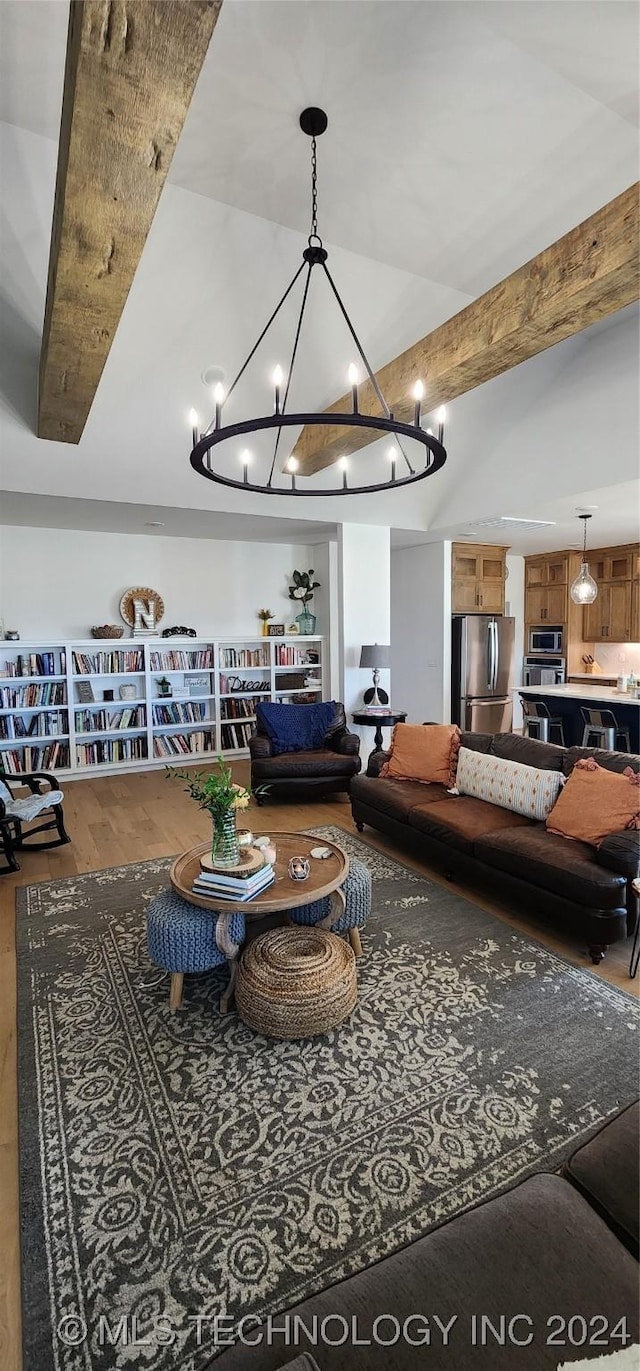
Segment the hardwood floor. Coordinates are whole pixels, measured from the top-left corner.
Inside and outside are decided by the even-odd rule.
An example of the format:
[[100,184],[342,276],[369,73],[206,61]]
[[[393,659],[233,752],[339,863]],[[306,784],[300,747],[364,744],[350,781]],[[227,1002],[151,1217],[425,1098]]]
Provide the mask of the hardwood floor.
[[[180,783],[157,771],[65,783],[65,821],[72,840],[71,845],[39,854],[21,854],[21,873],[0,877],[0,1366],[5,1371],[21,1371],[19,1256],[15,991],[14,893],[17,886],[157,857],[173,855],[208,837],[209,821],[183,791]],[[540,941],[592,974],[637,995],[639,983],[628,980],[629,943],[615,945],[598,968],[592,966],[581,942],[552,933],[542,925],[520,917],[469,887],[448,882],[430,867],[408,855],[388,839],[367,829],[364,840],[400,859]],[[341,798],[302,804],[268,804],[249,812],[248,820],[258,831],[299,830],[332,823],[353,831],[349,804]],[[235,779],[248,783],[248,763],[235,766]]]

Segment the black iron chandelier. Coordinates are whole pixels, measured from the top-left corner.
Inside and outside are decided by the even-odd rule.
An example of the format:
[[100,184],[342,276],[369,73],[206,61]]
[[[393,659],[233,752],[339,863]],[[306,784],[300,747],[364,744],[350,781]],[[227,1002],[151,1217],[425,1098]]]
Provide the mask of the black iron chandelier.
[[[190,411],[193,444],[189,462],[195,471],[206,479],[231,488],[270,494],[323,497],[332,495],[361,494],[404,487],[434,474],[445,465],[447,454],[443,444],[445,411],[442,406],[437,413],[438,435],[422,427],[421,403],[425,388],[419,379],[413,387],[414,417],[411,424],[395,419],[382,393],[326,262],[328,254],[318,233],[317,208],[317,138],[327,129],[328,119],[323,109],[307,108],[300,115],[300,127],[311,139],[311,229],[303,260],[226,393],[220,381],[214,388],[215,412],[208,426],[200,432],[197,411]],[[290,412],[286,409],[312,274],[315,267],[320,267],[336,300],[382,411],[380,415],[360,414],[358,400],[359,374],[353,363],[349,369],[352,403],[351,412]],[[312,486],[313,478],[298,472],[298,459],[291,454],[282,470],[275,470],[283,428],[330,425],[373,430],[378,435],[390,434],[395,440],[388,453],[387,477],[369,484],[349,484],[349,463],[346,455],[336,460],[341,476],[339,486]],[[273,373],[273,406],[272,413],[224,425],[223,410],[301,275],[307,268],[287,379],[279,365]],[[266,430],[276,430],[272,458],[265,463],[263,480],[253,474],[253,455],[245,448],[233,457],[236,474],[221,460],[220,447],[226,442]],[[407,440],[418,444],[419,460],[412,461],[406,451]]]

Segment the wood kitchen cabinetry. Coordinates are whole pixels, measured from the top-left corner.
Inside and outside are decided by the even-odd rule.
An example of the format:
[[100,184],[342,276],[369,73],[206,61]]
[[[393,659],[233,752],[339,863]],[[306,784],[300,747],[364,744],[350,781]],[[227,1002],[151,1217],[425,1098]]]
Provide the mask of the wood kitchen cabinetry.
[[504,614],[505,600],[506,558],[507,548],[500,546],[454,543],[452,549],[452,613]]
[[562,625],[566,623],[568,615],[568,590],[570,557],[568,553],[525,559],[525,622],[534,626],[547,625]]
[[585,646],[603,642],[640,642],[640,550],[636,544],[592,550],[587,554],[590,570],[598,586],[598,595],[593,604],[582,608],[573,604],[570,595],[570,585],[578,572],[582,558],[578,552],[566,551],[525,558],[525,620],[527,628],[546,625],[563,627],[565,653],[569,670],[579,669],[579,661]]

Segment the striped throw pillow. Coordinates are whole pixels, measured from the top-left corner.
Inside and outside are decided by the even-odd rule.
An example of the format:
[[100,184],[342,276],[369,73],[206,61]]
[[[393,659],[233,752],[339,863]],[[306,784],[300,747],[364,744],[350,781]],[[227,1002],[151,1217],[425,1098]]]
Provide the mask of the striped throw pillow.
[[538,821],[544,821],[552,810],[564,783],[564,778],[561,772],[542,769],[461,747],[459,752],[456,785],[458,793],[475,797]]

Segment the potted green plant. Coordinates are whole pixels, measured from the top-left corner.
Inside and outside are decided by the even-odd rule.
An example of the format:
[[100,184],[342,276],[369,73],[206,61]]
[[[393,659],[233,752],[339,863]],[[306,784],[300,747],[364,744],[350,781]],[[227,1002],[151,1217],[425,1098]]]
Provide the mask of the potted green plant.
[[263,794],[267,788],[262,786],[254,792],[233,782],[231,768],[219,754],[217,760],[217,770],[212,772],[194,771],[171,767],[166,768],[167,775],[185,781],[185,789],[198,804],[201,809],[209,812],[212,823],[212,861],[219,867],[233,867],[239,864],[240,854],[236,824],[237,811],[247,809],[253,794]]
[[162,697],[170,697],[172,693],[172,689],[171,684],[167,677],[165,676],[157,680],[157,685],[158,695]]
[[320,583],[311,579],[314,575],[314,570],[309,568],[309,571],[301,572],[294,570],[293,575],[293,585],[289,585],[289,598],[302,604],[302,611],[296,618],[301,634],[309,635],[315,633],[316,623],[316,616],[309,611],[307,607],[313,596],[315,589],[319,587]]

